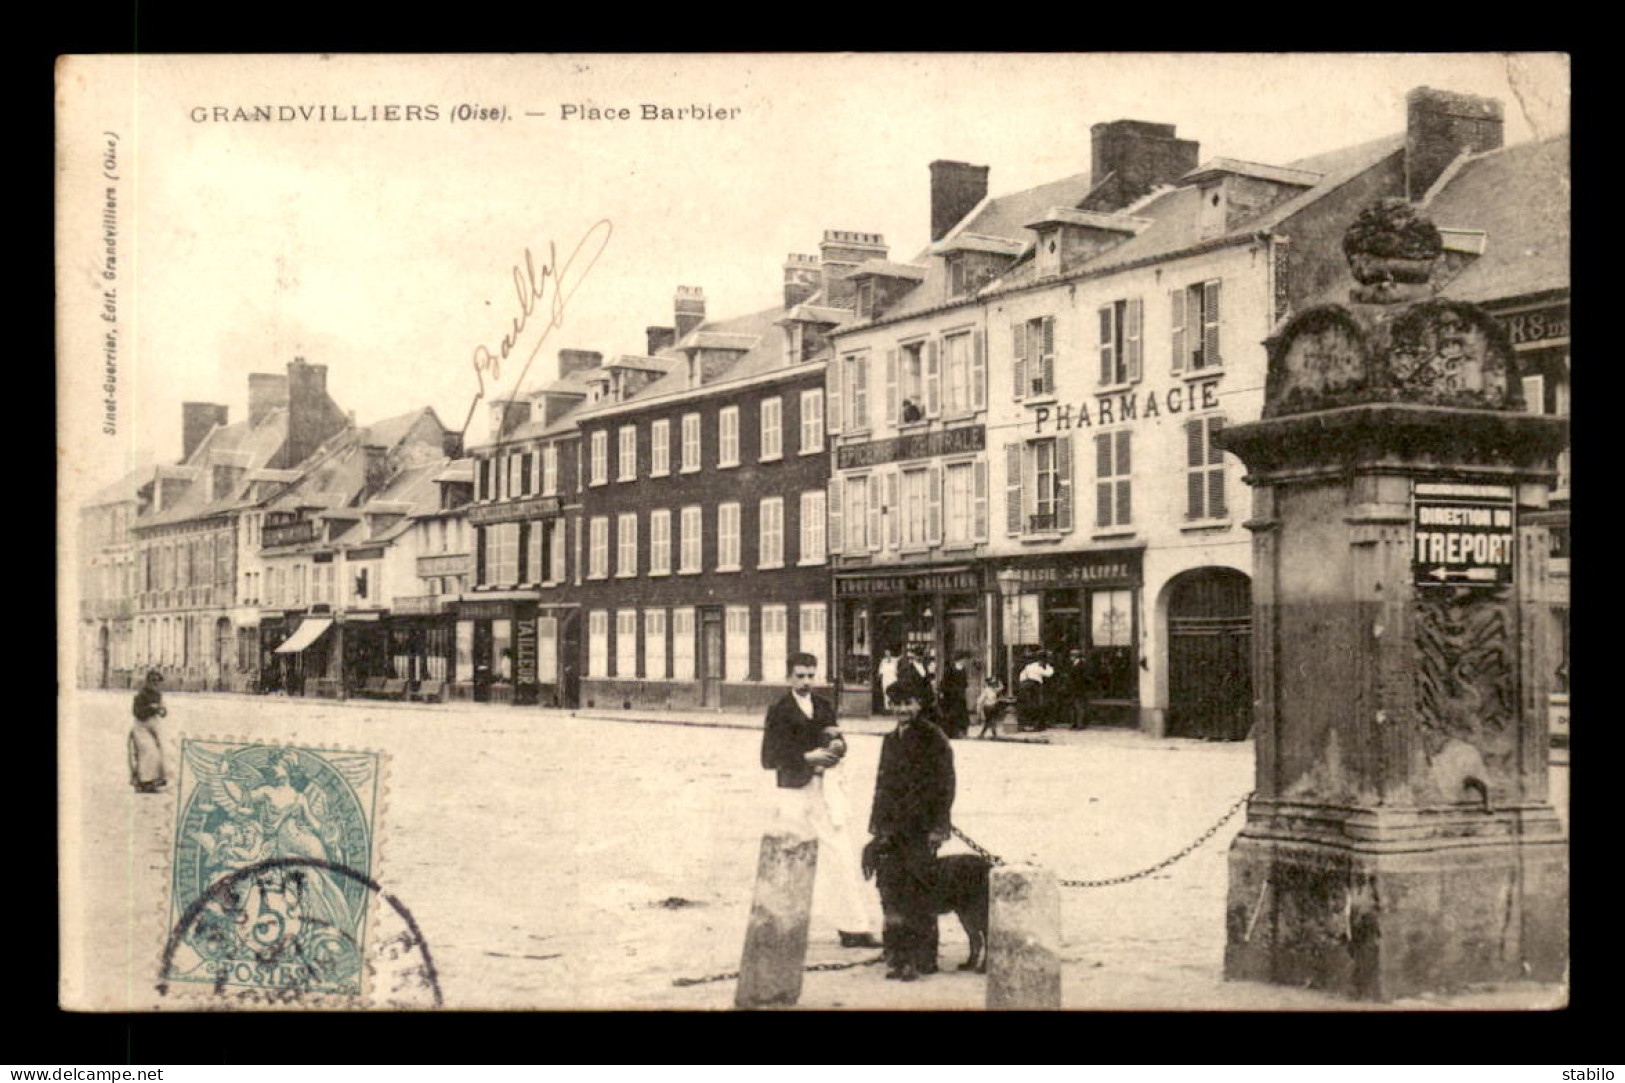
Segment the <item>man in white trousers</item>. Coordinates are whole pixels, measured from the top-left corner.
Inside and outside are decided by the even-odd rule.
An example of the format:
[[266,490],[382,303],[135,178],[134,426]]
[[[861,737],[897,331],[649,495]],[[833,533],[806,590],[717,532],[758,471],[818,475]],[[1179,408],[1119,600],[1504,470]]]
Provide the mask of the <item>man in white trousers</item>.
[[819,667],[815,656],[802,651],[789,660],[790,689],[768,709],[765,725],[761,761],[764,768],[776,771],[779,823],[803,836],[818,839],[820,878],[830,891],[842,947],[879,947],[852,839],[848,834],[849,804],[839,766],[846,750],[831,702],[810,692]]

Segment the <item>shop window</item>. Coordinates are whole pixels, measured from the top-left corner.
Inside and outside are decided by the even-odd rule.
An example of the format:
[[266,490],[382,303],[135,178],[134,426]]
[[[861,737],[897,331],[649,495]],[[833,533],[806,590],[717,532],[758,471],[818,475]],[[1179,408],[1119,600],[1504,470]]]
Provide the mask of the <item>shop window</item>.
[[497,619],[491,621],[492,635],[491,651],[492,665],[492,677],[494,681],[512,683],[514,675],[513,642],[513,621],[509,619]]
[[1222,519],[1228,514],[1226,502],[1224,453],[1215,442],[1224,425],[1222,415],[1190,420],[1185,423],[1187,451],[1187,520]]
[[555,684],[558,679],[558,618],[550,616],[539,616],[537,620],[537,679],[540,684]]

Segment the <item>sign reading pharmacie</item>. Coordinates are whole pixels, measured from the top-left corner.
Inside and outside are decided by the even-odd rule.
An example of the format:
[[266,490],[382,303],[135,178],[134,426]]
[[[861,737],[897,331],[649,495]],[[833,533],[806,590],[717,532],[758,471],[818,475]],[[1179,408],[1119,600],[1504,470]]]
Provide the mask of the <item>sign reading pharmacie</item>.
[[468,521],[475,526],[556,515],[561,512],[561,499],[556,496],[542,496],[497,504],[472,506],[468,513]]
[[893,462],[982,451],[986,446],[986,431],[984,426],[974,425],[934,431],[910,434],[899,437],[837,447],[837,468],[852,469]]
[[1420,587],[1458,586],[1495,588],[1513,582],[1515,536],[1515,508],[1512,490],[1509,486],[1415,482],[1413,489],[1414,583]]
[[1184,385],[1171,388],[1097,393],[1092,406],[1087,400],[1072,404],[1062,403],[1034,406],[1030,409],[1035,434],[1123,424],[1189,412],[1193,413],[1217,409],[1219,378],[1214,376],[1201,379],[1187,378]]

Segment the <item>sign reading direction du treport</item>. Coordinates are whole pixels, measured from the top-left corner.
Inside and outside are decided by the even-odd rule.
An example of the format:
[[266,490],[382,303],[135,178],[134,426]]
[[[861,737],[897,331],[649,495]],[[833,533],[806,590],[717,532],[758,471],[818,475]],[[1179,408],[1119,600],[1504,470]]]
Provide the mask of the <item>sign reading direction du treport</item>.
[[1416,482],[1413,489],[1414,582],[1419,586],[1497,587],[1513,582],[1515,525],[1514,502],[1510,486]]

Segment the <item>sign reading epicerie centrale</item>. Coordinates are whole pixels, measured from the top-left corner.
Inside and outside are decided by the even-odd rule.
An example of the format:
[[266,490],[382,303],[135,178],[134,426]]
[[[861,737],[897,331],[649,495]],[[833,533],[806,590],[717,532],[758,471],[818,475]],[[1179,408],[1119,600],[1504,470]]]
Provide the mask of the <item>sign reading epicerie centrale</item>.
[[1215,409],[1219,406],[1217,394],[1218,378],[1214,378],[1164,390],[1128,391],[1097,396],[1091,411],[1091,403],[1040,405],[1031,407],[1036,434],[1067,431],[1074,428],[1113,425],[1183,413]]

